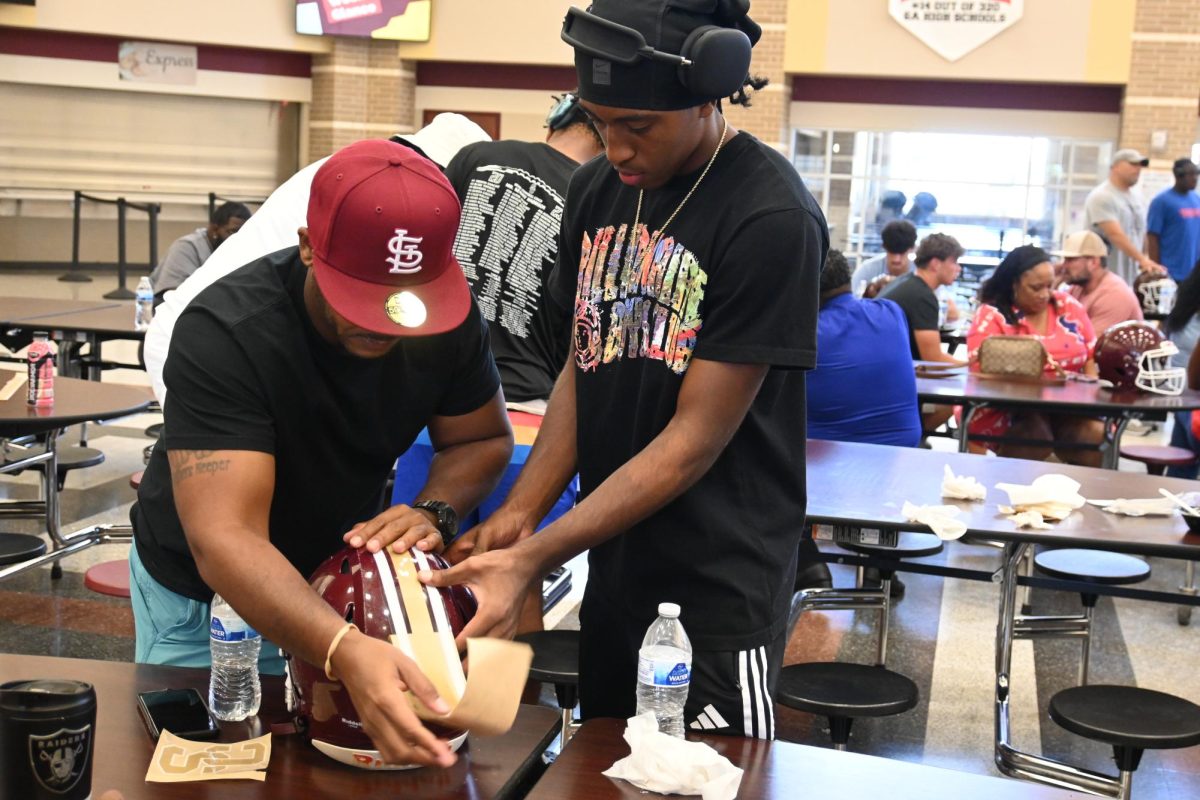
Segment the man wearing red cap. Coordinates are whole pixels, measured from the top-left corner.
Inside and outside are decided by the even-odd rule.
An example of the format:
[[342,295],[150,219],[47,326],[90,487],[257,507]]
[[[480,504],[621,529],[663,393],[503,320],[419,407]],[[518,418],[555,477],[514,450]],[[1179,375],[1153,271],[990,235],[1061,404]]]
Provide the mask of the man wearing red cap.
[[[339,636],[344,622],[308,585],[307,576],[345,541],[361,546],[363,523],[385,530],[398,546],[439,551],[454,532],[454,512],[470,510],[492,489],[507,463],[513,442],[485,325],[451,250],[461,213],[453,190],[434,163],[402,144],[380,140],[359,142],[336,153],[316,173],[298,246],[267,255],[218,280],[196,297],[178,319],[165,370],[164,435],[149,464],[131,515],[136,539],[130,557],[138,662],[208,666],[208,605],[215,591],[267,639],[312,664],[326,664],[350,692],[368,733],[388,760],[446,765],[454,761],[447,747],[417,721],[401,689],[405,685],[436,711],[443,702],[412,661],[384,642],[353,632]],[[426,425],[439,451],[418,501],[381,512],[383,486],[393,462]],[[282,671],[276,647],[263,643],[263,671]]]
[[[814,367],[819,275],[830,242],[823,214],[785,157],[722,117],[720,101],[746,102],[751,48],[760,35],[745,0],[697,3],[596,0],[587,11],[569,10],[562,36],[574,49],[581,104],[606,142],[606,157],[580,167],[570,185],[550,297],[574,313],[573,351],[554,389],[538,440],[507,502],[467,537],[478,553],[451,569],[423,576],[430,585],[464,582],[476,589],[481,609],[463,635],[511,634],[516,624],[512,606],[528,584],[578,552],[589,550],[589,576],[581,609],[580,700],[584,717],[633,715],[642,638],[662,601],[681,605],[680,619],[694,647],[684,724],[688,729],[770,738],[775,734],[771,695],[779,673],[805,510],[805,370]],[[528,534],[578,467],[583,501],[534,537]]]

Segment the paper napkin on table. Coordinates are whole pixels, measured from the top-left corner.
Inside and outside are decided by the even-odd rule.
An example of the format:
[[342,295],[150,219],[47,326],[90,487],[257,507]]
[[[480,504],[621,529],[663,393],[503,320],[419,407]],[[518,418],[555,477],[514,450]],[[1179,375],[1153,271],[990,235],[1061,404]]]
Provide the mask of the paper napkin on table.
[[949,465],[944,465],[944,477],[941,489],[942,497],[946,498],[968,500],[984,500],[986,496],[986,488],[976,478],[968,476],[956,476]]
[[1080,484],[1067,476],[1059,474],[1048,474],[1039,477],[1029,485],[998,483],[996,488],[1008,493],[1012,511],[1001,506],[1002,513],[1014,514],[1026,511],[1037,511],[1044,519],[1063,520],[1074,510],[1083,506],[1086,501],[1078,492]]
[[160,735],[145,778],[146,782],[178,782],[223,779],[244,779],[264,781],[271,752],[271,735],[267,734],[254,739],[230,743],[197,742],[180,738],[164,730]]
[[659,732],[653,712],[629,718],[624,738],[631,748],[631,754],[615,763],[602,774],[608,777],[625,780],[642,789],[664,794],[699,795],[705,800],[734,800],[744,772],[708,745],[700,742],[690,742]]
[[1133,516],[1159,515],[1168,516],[1174,513],[1176,506],[1169,498],[1160,497],[1158,498],[1132,499],[1119,498],[1110,500],[1088,499],[1088,503],[1099,506],[1105,511],[1112,513]]
[[1045,522],[1043,516],[1039,511],[1033,510],[1018,511],[1008,506],[999,506],[1000,511],[1006,514],[1008,519],[1019,527],[1023,527],[1049,530],[1053,527]]
[[966,524],[958,519],[959,509],[954,506],[921,506],[906,501],[903,506],[901,512],[907,520],[927,525],[941,540],[954,540],[963,536],[967,529]]

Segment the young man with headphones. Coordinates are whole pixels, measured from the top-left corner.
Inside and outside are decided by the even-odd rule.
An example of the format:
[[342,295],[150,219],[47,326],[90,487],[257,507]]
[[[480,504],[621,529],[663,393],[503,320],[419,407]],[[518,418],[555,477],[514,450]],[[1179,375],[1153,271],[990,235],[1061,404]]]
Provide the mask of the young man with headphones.
[[[629,716],[634,713],[640,643],[661,602],[678,602],[694,651],[684,725],[691,729],[767,738],[775,734],[771,698],[781,665],[798,548],[805,515],[805,370],[815,366],[818,278],[829,243],[824,215],[786,159],[754,137],[731,127],[720,111],[721,99],[746,102],[751,48],[760,35],[746,0],[596,0],[587,11],[570,9],[561,35],[574,49],[581,104],[606,142],[606,157],[580,167],[571,182],[550,296],[574,314],[573,350],[557,382],[534,450],[506,503],[483,524],[465,535],[478,553],[453,568],[422,577],[431,584],[467,583],[476,590],[481,609],[464,635],[510,635],[516,626],[513,606],[527,585],[575,554],[589,549],[590,572],[581,609],[580,696],[584,717]],[[536,536],[529,532],[577,468],[584,500]]]

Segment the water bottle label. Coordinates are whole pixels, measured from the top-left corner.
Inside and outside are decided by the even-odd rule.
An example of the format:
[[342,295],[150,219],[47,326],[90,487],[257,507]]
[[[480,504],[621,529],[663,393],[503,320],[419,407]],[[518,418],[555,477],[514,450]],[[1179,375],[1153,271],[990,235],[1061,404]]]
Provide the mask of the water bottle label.
[[240,628],[231,626],[214,615],[210,624],[210,635],[211,639],[224,642],[235,642],[258,637],[258,633],[251,627],[243,622]]
[[638,678],[639,682],[648,685],[674,687],[688,686],[690,682],[690,664],[686,662],[680,662],[676,660],[661,660],[639,659]]

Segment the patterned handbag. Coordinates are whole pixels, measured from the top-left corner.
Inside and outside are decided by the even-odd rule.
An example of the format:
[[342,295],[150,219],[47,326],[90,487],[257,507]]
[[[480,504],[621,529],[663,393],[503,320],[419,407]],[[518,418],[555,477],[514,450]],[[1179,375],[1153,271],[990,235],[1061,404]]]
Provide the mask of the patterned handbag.
[[1008,377],[1042,379],[1047,363],[1052,365],[1056,373],[1061,374],[1061,370],[1049,355],[1040,340],[1026,336],[997,335],[986,338],[980,345],[978,356],[981,374]]

